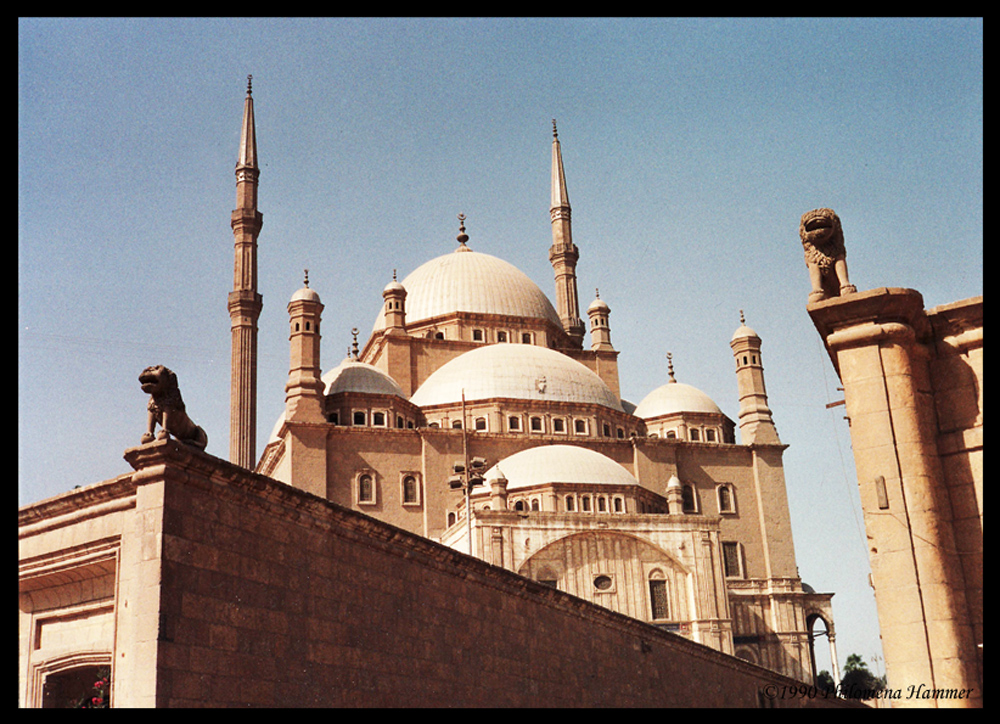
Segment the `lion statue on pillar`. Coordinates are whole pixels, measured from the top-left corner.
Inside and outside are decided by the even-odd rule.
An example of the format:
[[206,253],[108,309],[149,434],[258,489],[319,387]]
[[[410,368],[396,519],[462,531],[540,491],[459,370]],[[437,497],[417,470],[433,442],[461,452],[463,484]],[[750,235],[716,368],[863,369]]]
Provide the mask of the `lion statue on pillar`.
[[803,214],[800,220],[799,233],[805,252],[805,262],[808,269],[812,288],[808,298],[809,303],[857,292],[856,287],[849,282],[843,233],[840,219],[831,208],[818,208]]
[[[176,375],[173,371],[161,365],[146,367],[138,377],[143,392],[149,394],[147,431],[141,436],[141,443],[145,444],[156,439],[164,439],[171,435],[177,440],[202,450],[207,447],[207,434],[188,417],[180,392]],[[154,438],[154,429],[158,423],[161,428]]]

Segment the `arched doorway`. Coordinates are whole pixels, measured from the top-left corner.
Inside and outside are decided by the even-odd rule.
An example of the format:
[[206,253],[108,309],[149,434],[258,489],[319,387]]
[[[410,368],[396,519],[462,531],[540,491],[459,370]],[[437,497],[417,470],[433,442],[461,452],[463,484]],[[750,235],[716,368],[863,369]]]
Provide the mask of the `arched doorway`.
[[[818,612],[812,612],[806,614],[806,623],[808,632],[810,657],[814,679],[814,683],[819,683],[817,679],[820,669],[817,663],[817,659],[821,662],[829,660],[831,668],[830,673],[835,687],[839,687],[840,681],[840,675],[836,652],[835,635],[832,622]],[[822,623],[821,628],[816,627],[818,622]]]

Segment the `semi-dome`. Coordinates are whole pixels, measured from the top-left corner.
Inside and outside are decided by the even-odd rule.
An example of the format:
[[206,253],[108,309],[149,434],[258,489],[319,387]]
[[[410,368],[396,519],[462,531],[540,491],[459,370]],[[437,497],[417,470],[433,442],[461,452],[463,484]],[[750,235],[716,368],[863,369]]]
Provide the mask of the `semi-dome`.
[[645,397],[635,409],[633,414],[644,419],[650,419],[673,413],[692,412],[723,414],[721,410],[709,396],[700,390],[690,385],[672,381],[654,390]]
[[324,374],[321,379],[324,384],[324,395],[331,395],[341,392],[353,392],[373,394],[388,394],[406,398],[400,386],[386,373],[372,365],[360,361],[352,357],[348,357],[341,364]]
[[570,445],[543,445],[516,453],[499,461],[485,473],[486,485],[474,489],[478,493],[489,493],[489,482],[500,477],[507,479],[507,491],[550,483],[574,483],[590,485],[639,485],[635,477],[622,466],[608,457],[591,449]]
[[493,344],[471,350],[450,361],[431,374],[409,400],[420,407],[461,402],[463,392],[468,401],[498,398],[585,403],[600,405],[621,412],[625,412],[619,399],[597,374],[579,362],[557,351],[545,347],[523,344]]
[[[410,325],[433,317],[458,311],[546,319],[561,329],[559,316],[547,297],[529,277],[510,263],[488,254],[475,252],[462,245],[456,251],[428,261],[409,274],[401,283],[406,291],[406,323]],[[384,329],[384,315],[379,314],[372,331]]]

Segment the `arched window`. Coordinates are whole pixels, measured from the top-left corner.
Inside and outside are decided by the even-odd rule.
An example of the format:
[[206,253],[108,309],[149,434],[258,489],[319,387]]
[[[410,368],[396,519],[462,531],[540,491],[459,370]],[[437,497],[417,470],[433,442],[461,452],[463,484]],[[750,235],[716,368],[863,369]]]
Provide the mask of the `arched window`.
[[624,503],[623,499],[619,497],[615,497],[613,503],[614,501],[614,512],[619,513],[624,512]]
[[525,509],[525,505],[523,500],[519,500],[515,502],[514,506],[514,510],[517,511],[524,511]]
[[697,503],[694,485],[684,485],[682,491],[682,511],[685,513],[697,513]]
[[357,484],[358,496],[358,503],[369,504],[375,503],[375,488],[373,476],[367,473],[359,475]]
[[402,500],[403,504],[417,504],[419,501],[419,491],[416,478],[411,475],[406,475],[402,481]]
[[651,618],[654,620],[670,619],[669,600],[667,582],[662,571],[658,569],[654,569],[650,574],[648,584],[650,596],[650,606]]
[[565,509],[570,512],[574,511],[574,499],[572,495],[567,495],[565,499]]
[[487,431],[487,419],[484,417],[477,417],[475,420],[475,430],[480,431]]
[[538,499],[536,498],[531,501],[531,510],[534,511],[540,511],[540,503]]
[[732,485],[727,482],[718,486],[718,500],[720,513],[736,513],[735,500],[735,493]]

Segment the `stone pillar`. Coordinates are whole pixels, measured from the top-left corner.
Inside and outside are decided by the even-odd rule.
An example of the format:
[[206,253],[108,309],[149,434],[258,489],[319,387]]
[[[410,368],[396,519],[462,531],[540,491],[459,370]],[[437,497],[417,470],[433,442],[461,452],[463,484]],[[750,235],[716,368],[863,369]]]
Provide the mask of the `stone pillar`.
[[961,566],[956,553],[950,502],[942,479],[936,441],[936,426],[928,372],[928,350],[922,342],[929,330],[920,294],[913,290],[884,288],[835,298],[809,305],[808,310],[823,338],[843,384],[869,547],[871,567],[890,689],[922,686],[926,689],[973,689],[969,698],[923,699],[905,697],[892,703],[898,706],[982,706],[982,694]]

